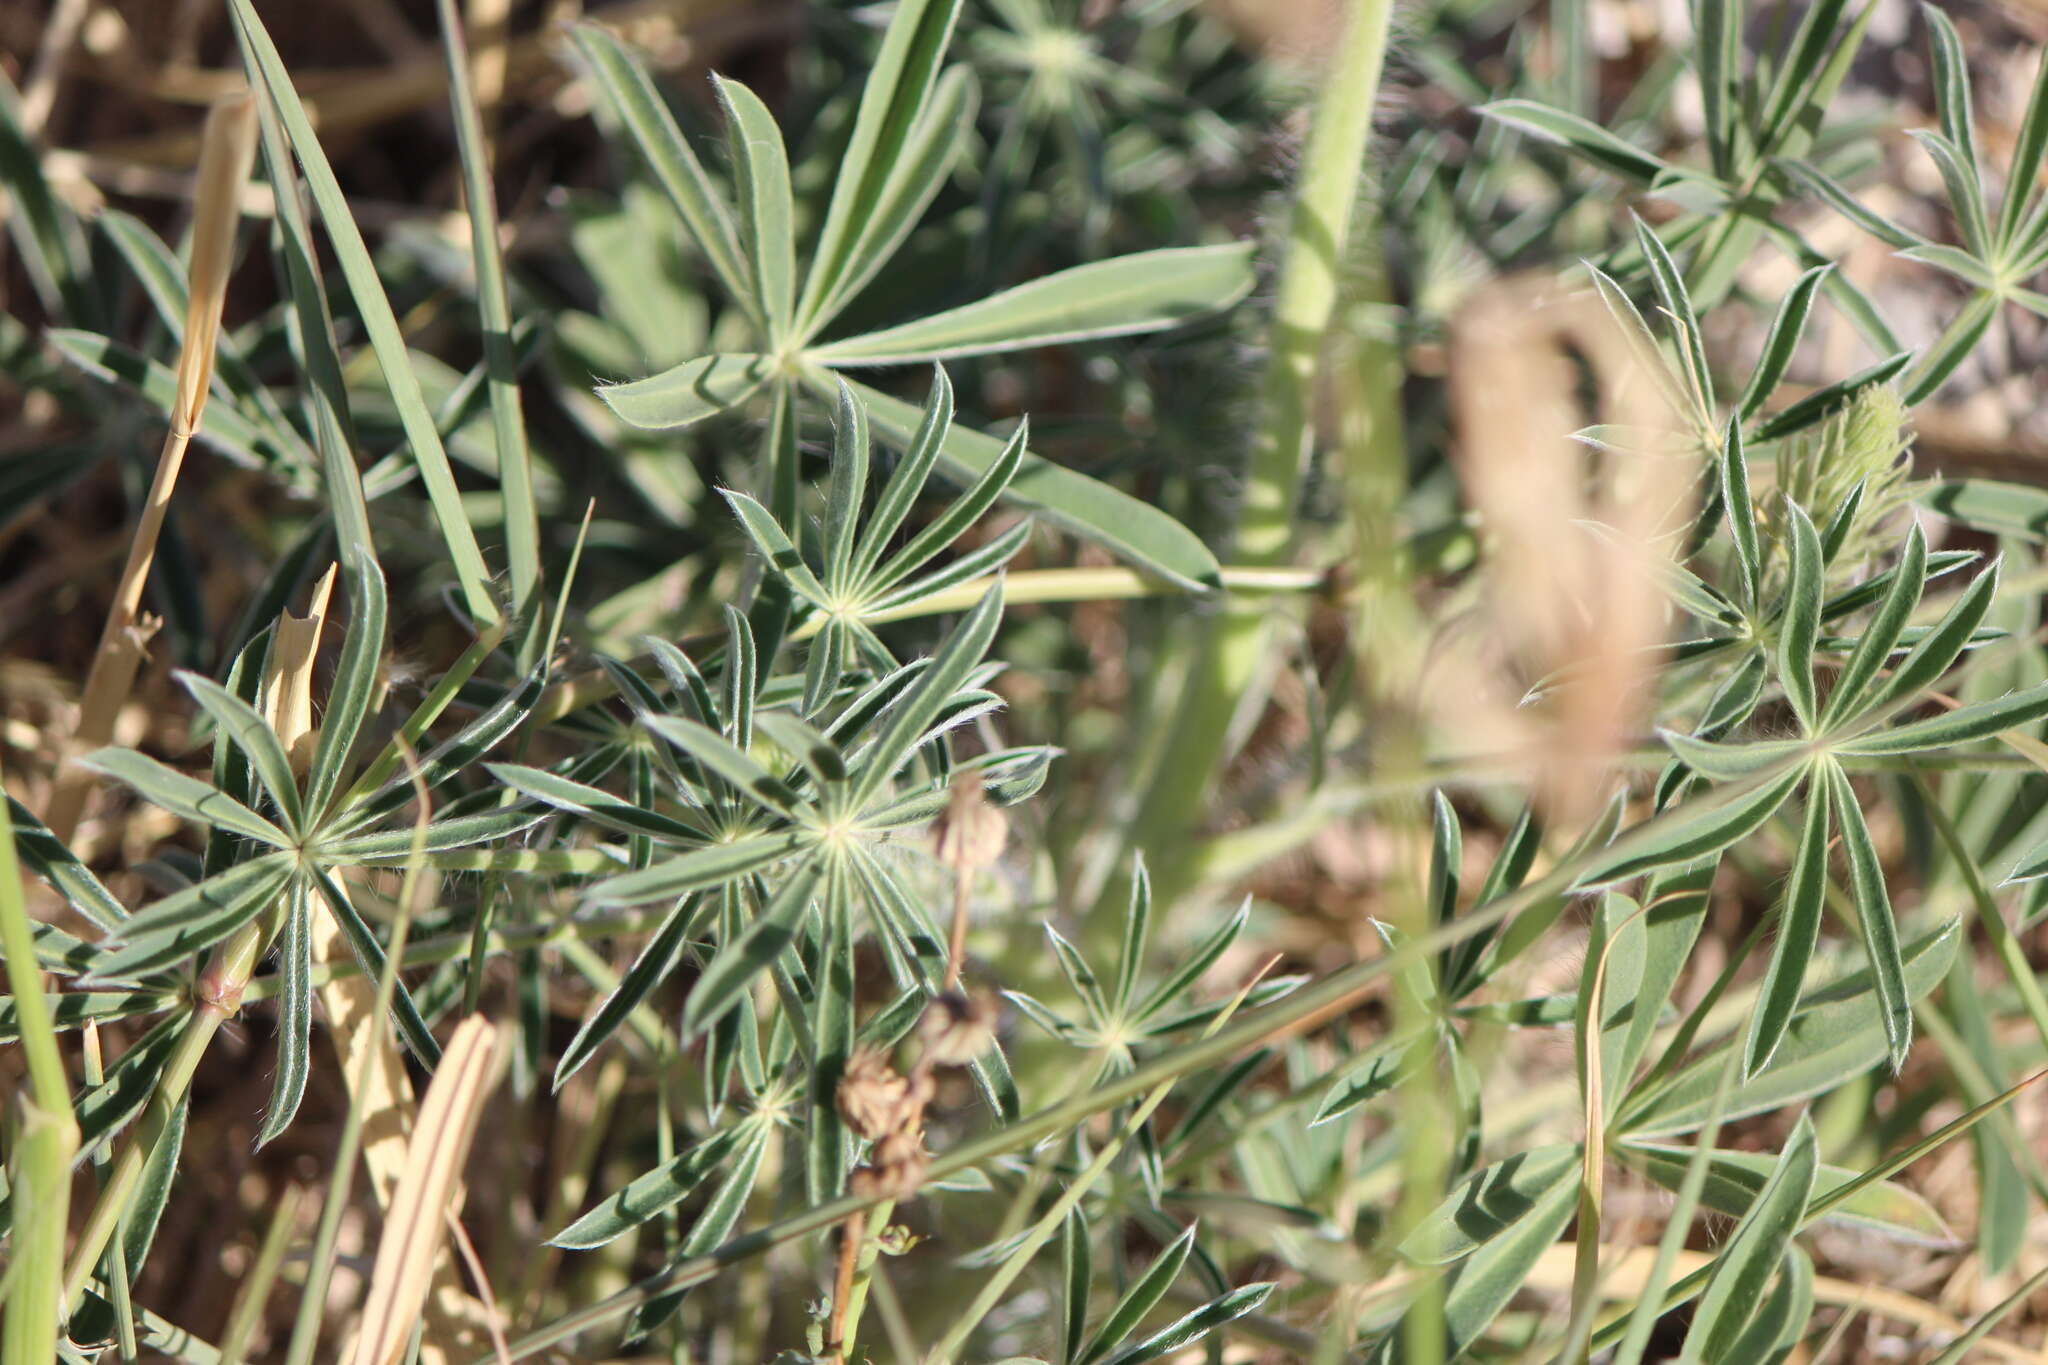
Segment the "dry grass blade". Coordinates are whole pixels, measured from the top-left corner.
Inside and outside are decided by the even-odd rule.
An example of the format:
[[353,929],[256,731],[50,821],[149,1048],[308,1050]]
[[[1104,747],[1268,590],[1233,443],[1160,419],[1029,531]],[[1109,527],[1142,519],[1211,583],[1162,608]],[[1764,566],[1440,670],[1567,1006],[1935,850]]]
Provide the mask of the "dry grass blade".
[[1480,288],[1453,322],[1450,369],[1459,476],[1489,535],[1487,621],[1476,639],[1438,666],[1457,684],[1424,689],[1464,712],[1443,721],[1502,735],[1501,749],[1525,737],[1520,695],[1532,677],[1569,675],[1552,690],[1542,742],[1547,795],[1567,815],[1584,814],[1603,789],[1607,765],[1622,751],[1644,704],[1646,649],[1660,640],[1663,620],[1654,567],[1669,555],[1665,533],[1685,523],[1687,465],[1651,452],[1622,461],[1589,461],[1587,448],[1569,437],[1592,418],[1578,408],[1573,350],[1584,355],[1600,383],[1601,421],[1636,430],[1658,430],[1669,421],[1647,400],[1628,341],[1590,292],[1567,292],[1545,277],[1519,277]]
[[[211,380],[242,197],[252,169],[259,123],[253,98],[245,90],[218,102],[208,117],[203,138],[195,200],[187,313],[170,425],[87,680],[74,740],[74,753],[98,747],[111,738],[116,717],[129,694],[155,623],[139,616],[141,597],[187,446],[199,428]],[[82,769],[67,766],[54,789],[47,823],[60,840],[69,840],[78,823],[92,779]]]
[[441,1215],[455,1197],[461,1169],[503,1058],[498,1031],[488,1018],[473,1016],[457,1028],[426,1095],[377,1250],[362,1327],[352,1358],[354,1365],[392,1365],[400,1359],[425,1306],[445,1230]]
[[265,716],[291,760],[294,772],[302,776],[311,759],[317,735],[312,719],[312,689],[314,665],[338,566],[331,565],[315,586],[306,616],[283,615],[277,625],[271,671],[265,686]]

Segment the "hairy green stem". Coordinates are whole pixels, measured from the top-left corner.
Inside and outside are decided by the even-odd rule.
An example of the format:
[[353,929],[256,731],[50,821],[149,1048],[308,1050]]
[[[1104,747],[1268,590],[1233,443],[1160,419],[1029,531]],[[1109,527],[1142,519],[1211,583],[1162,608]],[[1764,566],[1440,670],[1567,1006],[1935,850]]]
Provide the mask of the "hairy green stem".
[[[1382,69],[1392,8],[1390,0],[1351,0],[1333,60],[1325,72],[1290,214],[1284,261],[1277,286],[1262,397],[1263,418],[1250,454],[1236,530],[1237,560],[1254,568],[1284,565],[1293,547],[1298,490],[1313,434],[1316,387],[1325,342],[1345,288],[1342,278]],[[1184,886],[1171,850],[1193,826],[1235,735],[1248,720],[1246,701],[1261,694],[1257,676],[1273,657],[1275,615],[1265,608],[1232,602],[1212,621],[1192,623],[1189,672],[1177,709],[1169,709],[1175,741],[1164,749],[1136,823],[1136,842],[1149,853],[1155,888],[1165,904]],[[1112,883],[1099,904],[1116,904],[1124,888]]]

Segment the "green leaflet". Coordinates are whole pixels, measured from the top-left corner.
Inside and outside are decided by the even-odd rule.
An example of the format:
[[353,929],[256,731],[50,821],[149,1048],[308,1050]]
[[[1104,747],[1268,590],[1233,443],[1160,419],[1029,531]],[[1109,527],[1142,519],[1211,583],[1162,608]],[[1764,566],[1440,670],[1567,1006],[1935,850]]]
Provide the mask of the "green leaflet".
[[789,871],[773,896],[738,937],[720,947],[698,979],[686,1002],[679,1031],[685,1041],[695,1038],[733,1006],[758,974],[768,968],[792,943],[818,889],[823,872],[823,858],[811,856]]
[[1254,283],[1249,242],[1219,246],[1160,249],[1074,267],[967,305],[877,332],[827,344],[810,353],[814,362],[835,367],[873,367],[984,354],[1155,331],[1227,308],[1248,295]]
[[1573,884],[1577,890],[1593,889],[1656,870],[1690,863],[1719,852],[1761,826],[1782,803],[1805,774],[1803,766],[1795,765],[1776,775],[1766,775],[1743,786],[1720,789],[1628,831],[1591,859]]
[[1763,1301],[1762,1291],[1777,1268],[1803,1218],[1813,1187],[1817,1161],[1815,1134],[1810,1118],[1803,1115],[1784,1154],[1715,1262],[1716,1268],[1695,1310],[1680,1359],[1690,1362],[1730,1360],[1728,1351]]
[[[1858,1187],[1846,1200],[1829,1210],[1823,1220],[1921,1245],[1948,1245],[1954,1233],[1928,1201],[1912,1189],[1891,1181],[1879,1181]],[[1734,1218],[1752,1207],[1757,1193],[1783,1160],[1780,1153],[1719,1149],[1711,1155],[1700,1201],[1708,1207]],[[1678,1189],[1693,1154],[1693,1148],[1630,1141],[1617,1147],[1616,1157],[1636,1167],[1668,1189]],[[1812,1198],[1819,1200],[1859,1178],[1860,1172],[1824,1164],[1817,1168]]]
[[789,167],[779,127],[761,101],[744,84],[714,75],[712,80],[727,119],[727,143],[738,181],[742,236],[771,340],[782,341],[790,335],[795,285],[794,207],[791,196]]
[[1482,106],[1479,112],[1490,118],[1547,140],[1568,146],[1591,163],[1623,179],[1647,185],[1666,169],[1665,162],[1577,115],[1529,100],[1508,98]]
[[755,1124],[744,1121],[694,1143],[673,1158],[638,1177],[548,1240],[551,1245],[572,1250],[584,1250],[604,1245],[691,1196],[741,1143]]
[[687,426],[739,405],[766,385],[771,373],[767,358],[752,354],[714,354],[691,359],[652,376],[631,382],[600,387],[597,395],[626,423],[647,430],[665,430]]
[[114,981],[145,975],[180,962],[224,938],[269,906],[291,877],[295,863],[293,854],[277,852],[242,863],[160,900],[120,925],[115,944],[94,968],[97,979]]
[[1827,866],[1832,784],[1824,780],[1810,783],[1807,811],[1792,868],[1780,905],[1776,940],[1745,1040],[1744,1078],[1753,1077],[1769,1063],[1795,1013],[1820,926],[1828,881]]
[[1581,1165],[1580,1148],[1575,1142],[1540,1146],[1520,1152],[1468,1176],[1433,1211],[1422,1218],[1400,1246],[1402,1256],[1423,1265],[1444,1265],[1466,1256],[1513,1227],[1542,1205],[1560,1184],[1577,1189],[1572,1177]]
[[1962,708],[1918,722],[1881,731],[1833,746],[1835,753],[1852,756],[1886,756],[1946,748],[1994,736],[2000,732],[2033,723],[2048,713],[2048,683],[2001,698]]
[[1813,733],[1818,715],[1812,663],[1821,617],[1825,567],[1817,530],[1803,509],[1787,501],[1786,515],[1790,544],[1790,574],[1780,628],[1777,663],[1780,682],[1805,731]]

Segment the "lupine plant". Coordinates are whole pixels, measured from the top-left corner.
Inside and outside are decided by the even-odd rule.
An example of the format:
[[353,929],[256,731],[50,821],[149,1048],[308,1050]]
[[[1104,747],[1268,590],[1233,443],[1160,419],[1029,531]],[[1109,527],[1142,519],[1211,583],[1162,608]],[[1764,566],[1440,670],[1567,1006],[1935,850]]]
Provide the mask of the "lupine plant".
[[[1687,39],[1624,66],[1598,56],[1586,4],[1467,3],[1394,24],[1385,0],[1345,0],[1316,62],[1254,50],[1198,5],[949,0],[799,7],[814,23],[763,40],[791,80],[670,79],[600,7],[550,62],[610,151],[541,209],[558,231],[507,235],[496,196],[512,148],[451,0],[436,5],[463,231],[374,230],[255,4],[225,4],[247,90],[217,121],[259,151],[268,217],[239,228],[246,289],[225,288],[243,184],[202,176],[189,253],[142,214],[73,204],[20,94],[0,87],[0,179],[26,300],[0,321],[0,370],[56,425],[0,463],[0,565],[36,573],[57,516],[105,516],[107,471],[170,425],[122,582],[79,672],[116,678],[95,722],[29,708],[0,728],[0,946],[6,962],[0,1362],[616,1359],[1128,1365],[1157,1360],[1762,1362],[2022,1354],[2047,1276],[2023,1255],[2048,1193],[2036,1143],[2048,1008],[2035,963],[2048,898],[2048,666],[2040,638],[2048,491],[1941,468],[1914,428],[2001,363],[1993,326],[2046,312],[2048,61],[2010,138],[1986,135],[1966,14],[1924,9],[1928,118],[1895,101],[1943,187],[1943,213],[1872,209],[1872,116],[1840,117],[1879,6],[1692,0]],[[1516,651],[1516,535],[1601,572],[1537,613],[1610,627],[1626,649]],[[1863,233],[1969,292],[1915,348],[1858,256],[1823,249]],[[1549,460],[1615,524],[1525,499],[1523,527],[1488,521],[1485,481]],[[1552,369],[1474,374],[1499,298],[1560,298],[1578,321],[1497,320]],[[1573,695],[1614,697],[1616,743],[1559,746]],[[233,1281],[218,1321],[189,1321],[178,1274]],[[1627,373],[1569,352],[1593,318]],[[203,535],[215,486],[258,514]],[[1198,389],[1209,428],[1156,410]]]

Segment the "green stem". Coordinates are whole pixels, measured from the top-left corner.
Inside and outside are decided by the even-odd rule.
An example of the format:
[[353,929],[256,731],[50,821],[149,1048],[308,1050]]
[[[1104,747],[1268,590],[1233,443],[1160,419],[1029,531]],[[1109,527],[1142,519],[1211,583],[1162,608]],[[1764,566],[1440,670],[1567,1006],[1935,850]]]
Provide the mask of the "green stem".
[[115,1156],[106,1183],[76,1243],[64,1282],[64,1301],[74,1306],[128,1207],[152,1151],[170,1125],[200,1061],[219,1027],[239,1009],[243,994],[277,927],[278,915],[269,912],[244,925],[217,949],[198,979],[190,1021],[168,1061],[135,1132]]
[[29,1075],[28,1093],[21,1095],[12,1170],[14,1218],[3,1311],[0,1315],[0,1365],[35,1365],[56,1358],[59,1329],[59,1282],[69,1209],[70,1168],[80,1142],[68,1081],[47,1000],[6,803],[0,800],[0,949],[17,1012],[19,1042]]
[[[1282,566],[1292,551],[1301,476],[1313,435],[1316,384],[1324,343],[1344,289],[1342,275],[1380,80],[1392,7],[1390,0],[1353,0],[1336,53],[1324,77],[1290,215],[1284,262],[1277,287],[1262,398],[1264,418],[1250,454],[1237,525],[1237,560],[1252,567]],[[1177,710],[1170,711],[1176,742],[1165,747],[1135,827],[1138,843],[1150,853],[1166,855],[1195,823],[1263,666],[1273,658],[1274,613],[1232,602],[1218,619],[1192,626],[1190,673]],[[1181,888],[1172,856],[1151,858],[1155,890],[1166,904]],[[1112,884],[1101,903],[1114,904],[1124,889]]]

